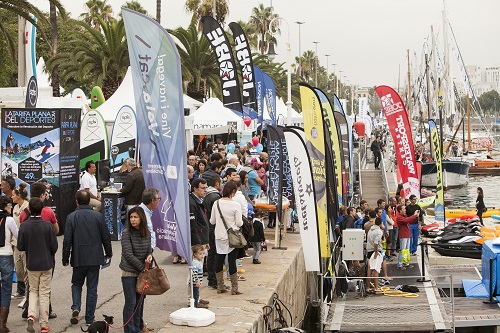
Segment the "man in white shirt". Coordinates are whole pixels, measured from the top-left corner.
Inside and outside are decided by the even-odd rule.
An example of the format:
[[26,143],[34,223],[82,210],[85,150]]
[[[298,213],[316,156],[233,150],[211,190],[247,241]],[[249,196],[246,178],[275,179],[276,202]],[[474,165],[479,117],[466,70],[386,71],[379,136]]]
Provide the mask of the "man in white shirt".
[[89,205],[95,210],[99,212],[101,211],[101,197],[97,190],[97,183],[96,179],[94,175],[96,171],[96,167],[94,162],[88,161],[85,165],[86,170],[82,176],[80,182],[80,190],[84,190],[88,192],[91,198]]

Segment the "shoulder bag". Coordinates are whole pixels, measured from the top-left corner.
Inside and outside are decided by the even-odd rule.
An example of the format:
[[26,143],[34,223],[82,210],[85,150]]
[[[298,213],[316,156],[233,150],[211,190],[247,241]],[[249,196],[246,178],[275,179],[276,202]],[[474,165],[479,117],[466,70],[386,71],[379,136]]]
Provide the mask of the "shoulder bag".
[[158,266],[157,263],[153,256],[152,261],[154,264],[154,268],[149,268],[149,264],[147,264],[145,271],[141,272],[137,278],[136,287],[136,293],[140,294],[149,295],[160,295],[164,293],[170,289],[170,284],[168,280],[167,276],[164,270]]
[[232,248],[242,248],[246,246],[247,242],[245,238],[240,230],[235,231],[232,227],[230,228],[229,229],[227,225],[220,208],[219,201],[217,201],[217,207],[225,228],[227,232],[228,236],[229,246]]

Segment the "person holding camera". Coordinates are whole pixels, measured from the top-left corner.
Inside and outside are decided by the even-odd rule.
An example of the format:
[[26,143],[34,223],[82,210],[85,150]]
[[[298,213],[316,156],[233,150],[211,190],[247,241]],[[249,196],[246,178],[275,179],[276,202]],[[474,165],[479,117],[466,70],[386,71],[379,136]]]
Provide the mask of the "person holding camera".
[[410,229],[410,225],[418,222],[418,217],[420,214],[419,210],[414,211],[412,215],[407,216],[408,211],[406,206],[402,205],[397,206],[398,215],[396,219],[398,227],[400,245],[400,249],[398,257],[398,261],[397,270],[403,270],[414,267],[408,263],[403,265],[403,253],[408,251],[410,248],[410,235],[411,237]]
[[409,196],[410,203],[406,207],[406,212],[408,216],[413,215],[417,210],[419,213],[418,218],[415,222],[410,225],[410,234],[411,232],[410,241],[410,251],[412,255],[415,255],[418,247],[420,233],[423,223],[423,212],[421,208],[417,203],[417,197],[413,194]]

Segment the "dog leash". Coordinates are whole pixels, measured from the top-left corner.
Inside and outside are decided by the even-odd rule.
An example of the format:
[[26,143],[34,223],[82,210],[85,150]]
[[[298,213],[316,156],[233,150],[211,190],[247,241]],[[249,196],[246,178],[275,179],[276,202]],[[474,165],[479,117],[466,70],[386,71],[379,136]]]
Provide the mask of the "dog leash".
[[128,325],[136,313],[140,304],[141,304],[144,297],[144,294],[145,290],[149,288],[148,280],[149,270],[150,263],[146,263],[146,267],[145,272],[146,277],[145,282],[139,301],[136,306],[131,316],[130,317],[122,326],[118,327],[114,327],[105,321],[104,321],[107,327],[114,329],[121,329]]

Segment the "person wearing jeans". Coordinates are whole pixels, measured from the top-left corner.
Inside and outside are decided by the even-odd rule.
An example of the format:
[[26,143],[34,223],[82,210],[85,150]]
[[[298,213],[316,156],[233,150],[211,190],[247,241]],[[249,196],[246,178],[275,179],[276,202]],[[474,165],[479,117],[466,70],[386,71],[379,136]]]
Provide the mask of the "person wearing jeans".
[[81,190],[76,193],[77,209],[67,216],[63,244],[63,251],[62,260],[63,266],[67,266],[71,263],[73,270],[71,292],[72,290],[71,324],[75,325],[80,321],[78,317],[81,309],[81,297],[83,285],[86,279],[87,288],[86,299],[85,320],[86,324],[91,324],[95,319],[95,310],[98,296],[97,291],[99,279],[100,267],[105,262],[105,257],[109,259],[112,255],[112,250],[109,232],[104,222],[101,214],[93,210],[90,206],[90,196],[88,192]]
[[261,251],[262,247],[261,243],[265,242],[264,227],[263,222],[259,219],[263,213],[259,212],[254,213],[256,217],[253,220],[254,235],[247,240],[252,244],[253,248],[253,264],[261,264],[259,258]]
[[18,236],[18,230],[14,219],[10,215],[12,207],[11,199],[6,196],[2,196],[0,199],[0,274],[1,277],[0,282],[0,332],[8,332],[6,325],[10,307],[12,290],[12,280],[14,268],[14,253],[10,241],[13,236],[16,240]]
[[398,257],[398,263],[397,270],[403,270],[414,266],[407,264],[403,266],[403,250],[410,250],[410,225],[416,222],[421,211],[415,211],[413,215],[409,216],[406,215],[406,206],[402,205],[398,205],[397,208],[398,214],[396,219],[398,227],[400,243],[400,249]]
[[[150,235],[144,210],[140,206],[130,209],[127,215],[128,219],[128,223],[122,233],[122,237],[121,241],[122,249],[121,260],[119,266],[122,271],[122,276],[121,278],[125,303],[123,309],[123,315],[124,333],[137,333],[143,331],[144,323],[140,320],[142,319],[144,299],[136,291],[137,278],[140,273],[145,270],[152,260],[152,252]],[[157,195],[153,200],[157,203],[161,198]]]

